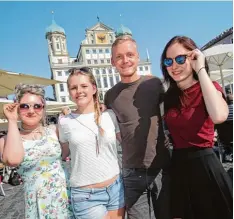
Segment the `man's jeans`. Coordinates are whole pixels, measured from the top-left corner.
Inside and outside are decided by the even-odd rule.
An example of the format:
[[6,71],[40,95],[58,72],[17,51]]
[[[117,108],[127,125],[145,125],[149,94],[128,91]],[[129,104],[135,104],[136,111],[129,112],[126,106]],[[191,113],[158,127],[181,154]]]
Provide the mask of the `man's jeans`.
[[170,196],[169,187],[169,177],[168,173],[155,169],[149,169],[123,168],[123,176],[125,192],[125,196],[126,208],[128,216],[128,219],[171,219],[170,214],[170,203],[169,194]]

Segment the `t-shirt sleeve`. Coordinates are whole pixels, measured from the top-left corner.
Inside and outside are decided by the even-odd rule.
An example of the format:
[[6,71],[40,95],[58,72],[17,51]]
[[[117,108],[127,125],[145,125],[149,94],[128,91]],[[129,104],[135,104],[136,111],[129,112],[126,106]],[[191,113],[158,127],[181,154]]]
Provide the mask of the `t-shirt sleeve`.
[[114,124],[115,128],[115,133],[119,133],[120,131],[117,119],[115,114],[112,110],[108,110],[108,112]]
[[215,81],[213,81],[213,83],[216,89],[221,92],[224,99],[226,100],[226,97],[225,97],[222,87],[219,85],[220,84]]
[[104,103],[107,108],[109,108],[108,97],[108,90],[105,94],[104,99]]
[[163,103],[164,99],[165,90],[161,80],[159,78],[159,96],[160,94],[159,99],[159,104]]
[[66,128],[65,130],[66,125],[64,121],[63,120],[65,119],[61,118],[59,123],[58,124],[59,137],[59,141],[62,143],[64,143],[68,142],[68,140],[66,136],[67,136],[66,133]]

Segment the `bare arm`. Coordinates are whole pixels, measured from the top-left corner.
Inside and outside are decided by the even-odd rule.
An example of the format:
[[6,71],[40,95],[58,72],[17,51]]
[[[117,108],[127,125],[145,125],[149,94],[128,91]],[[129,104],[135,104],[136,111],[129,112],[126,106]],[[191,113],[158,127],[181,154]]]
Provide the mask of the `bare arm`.
[[62,152],[62,159],[64,162],[69,155],[70,155],[69,144],[70,143],[59,143],[61,144]]
[[9,166],[17,166],[23,161],[24,155],[24,150],[23,145],[20,134],[18,129],[17,122],[18,121],[8,121],[8,134],[2,138],[0,140],[0,148],[3,162]]
[[214,124],[218,124],[223,122],[227,119],[228,113],[228,107],[226,101],[223,99],[222,94],[221,92],[217,90],[207,74],[206,70],[204,69],[202,69],[198,75],[202,91],[206,107],[209,114]]
[[[65,161],[66,160],[66,156],[67,158],[70,154],[69,143],[68,142],[64,143],[60,142],[62,153],[62,160]],[[59,134],[58,125],[56,125],[55,132],[56,130],[56,134],[59,140]]]
[[3,111],[8,121],[8,132],[7,136],[1,139],[0,142],[0,148],[3,162],[7,164],[9,166],[17,166],[23,161],[24,155],[24,151],[23,144],[18,127],[17,123],[18,117],[17,108],[18,110],[18,103],[13,103],[9,104],[5,104],[3,107]]
[[208,113],[212,120],[214,124],[218,124],[223,122],[227,119],[228,113],[228,107],[226,102],[222,97],[222,93],[217,90],[207,74],[205,67],[205,56],[200,50],[196,49],[188,53],[188,55],[190,58],[192,68],[195,70],[198,75],[198,76],[200,83],[203,96]]

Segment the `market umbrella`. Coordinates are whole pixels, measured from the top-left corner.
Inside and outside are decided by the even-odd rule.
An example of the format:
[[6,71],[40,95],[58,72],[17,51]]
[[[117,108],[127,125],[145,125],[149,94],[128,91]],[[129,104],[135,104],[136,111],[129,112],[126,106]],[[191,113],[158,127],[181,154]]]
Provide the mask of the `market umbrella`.
[[220,74],[221,82],[224,92],[225,92],[225,87],[223,71],[225,69],[233,69],[233,44],[219,44],[205,50],[203,52],[205,55],[209,65],[210,71],[214,71],[219,70]]
[[34,76],[32,75],[28,75],[20,73],[16,73],[8,72],[4,70],[0,70],[0,96],[2,97],[6,97],[6,96],[14,93],[15,87],[16,85],[20,83],[33,84],[38,84],[46,86],[51,85],[58,83],[60,82],[58,81],[41,77]]

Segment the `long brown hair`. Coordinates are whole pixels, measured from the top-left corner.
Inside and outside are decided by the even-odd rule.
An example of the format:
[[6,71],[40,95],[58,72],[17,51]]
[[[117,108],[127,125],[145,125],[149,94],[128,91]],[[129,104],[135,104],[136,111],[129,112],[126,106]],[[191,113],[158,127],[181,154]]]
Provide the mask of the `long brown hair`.
[[101,112],[100,108],[99,95],[96,81],[91,69],[87,67],[83,67],[81,68],[73,68],[69,70],[70,75],[69,75],[67,80],[68,90],[70,85],[69,83],[69,79],[73,76],[83,75],[88,77],[91,84],[96,87],[96,92],[93,96],[94,101],[95,117],[95,122],[98,127],[99,130],[102,136],[104,134],[104,130],[101,128],[100,121]]
[[[165,58],[167,58],[166,53],[169,47],[173,44],[178,43],[188,50],[191,51],[197,48],[199,48],[198,47],[192,39],[188,37],[184,36],[175,36],[167,43],[165,47],[161,56],[161,60],[160,64],[161,68],[164,78],[165,81],[169,87],[164,97],[164,112],[166,113],[169,109],[174,108],[175,108],[180,111],[180,108],[183,103],[181,103],[181,97],[183,93],[183,91],[178,87],[176,83],[171,77],[168,72],[166,67],[163,63]],[[193,69],[193,78],[198,81],[198,76],[196,72]],[[209,69],[208,64],[206,59],[205,62],[205,68],[208,74],[209,74]]]

